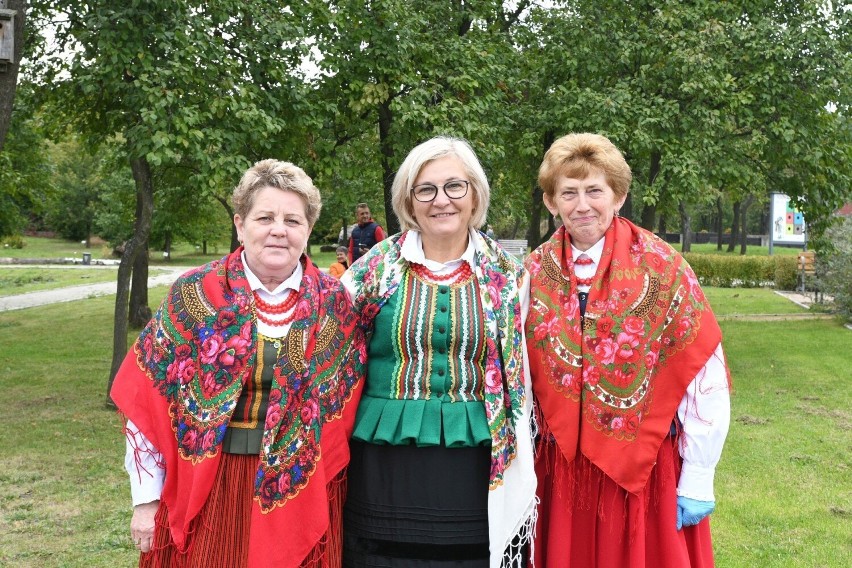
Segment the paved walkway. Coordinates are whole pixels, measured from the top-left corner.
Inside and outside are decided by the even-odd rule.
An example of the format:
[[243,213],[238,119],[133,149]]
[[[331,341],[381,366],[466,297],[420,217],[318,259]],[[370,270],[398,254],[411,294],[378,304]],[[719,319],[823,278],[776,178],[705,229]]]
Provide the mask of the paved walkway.
[[[117,281],[93,284],[81,285],[42,291],[31,292],[22,294],[0,297],[0,312],[34,307],[56,303],[67,302],[93,297],[116,294],[117,288]],[[171,284],[181,274],[190,268],[188,267],[169,267],[165,269],[156,267],[158,274],[150,277],[148,281],[148,287]],[[55,264],[50,266],[56,268]]]
[[813,296],[795,291],[783,291],[775,290],[774,292],[780,296],[784,297],[803,308],[809,309],[813,302]]

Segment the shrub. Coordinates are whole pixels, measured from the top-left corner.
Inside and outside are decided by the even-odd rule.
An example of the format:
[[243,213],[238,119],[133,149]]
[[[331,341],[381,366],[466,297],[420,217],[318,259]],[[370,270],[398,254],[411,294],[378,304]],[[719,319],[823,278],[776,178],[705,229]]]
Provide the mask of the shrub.
[[22,249],[26,244],[21,235],[15,235],[6,237],[3,241],[3,247],[8,248]]
[[820,280],[825,293],[833,297],[834,306],[836,311],[847,319],[852,320],[852,218],[847,217],[826,231],[827,240],[832,244],[831,250],[826,252],[818,261],[822,261],[818,269],[821,276]]
[[787,256],[777,256],[775,261],[774,284],[775,288],[781,290],[795,290],[798,284],[798,264],[797,257]]
[[695,272],[702,285],[728,288],[733,287],[750,287],[773,286],[779,289],[795,289],[796,283],[796,257],[782,256],[763,257],[755,256],[732,256],[715,254],[687,253],[684,256]]

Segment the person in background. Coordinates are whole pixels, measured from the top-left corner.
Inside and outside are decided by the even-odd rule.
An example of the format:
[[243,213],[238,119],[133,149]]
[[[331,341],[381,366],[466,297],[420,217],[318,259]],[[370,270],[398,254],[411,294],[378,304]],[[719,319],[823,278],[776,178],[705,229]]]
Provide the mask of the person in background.
[[332,276],[339,279],[348,267],[347,256],[348,249],[344,246],[339,246],[336,250],[336,257],[337,261],[330,266],[328,273]]
[[303,170],[288,162],[265,159],[246,171],[233,193],[234,221],[241,246],[228,256],[186,273],[175,282],[155,316],[139,336],[116,376],[110,395],[126,419],[126,462],[134,508],[130,526],[132,541],[139,550],[141,567],[173,568],[216,567],[249,568],[314,566],[339,567],[343,472],[349,458],[348,439],[353,424],[343,410],[357,405],[363,373],[359,366],[364,346],[348,295],[337,280],[320,272],[303,252],[321,209],[320,194]]
[[404,160],[393,182],[393,209],[404,231],[378,244],[351,266],[342,280],[369,335],[365,391],[357,411],[344,516],[344,567],[383,566],[419,568],[494,568],[523,566],[534,520],[536,482],[532,451],[530,386],[526,369],[523,324],[527,306],[528,276],[522,265],[479,230],[486,217],[491,192],[484,172],[470,145],[460,139],[436,137],[414,148]]
[[350,265],[363,255],[377,243],[385,239],[385,235],[382,227],[375,222],[372,218],[369,206],[365,203],[359,203],[356,207],[355,212],[358,223],[352,230],[349,242],[349,257]]
[[593,134],[571,134],[555,141],[545,156],[538,173],[546,207],[564,223],[550,239],[534,251],[525,262],[531,276],[531,306],[526,326],[533,387],[539,413],[538,467],[540,508],[534,548],[536,566],[550,568],[581,566],[593,568],[675,568],[712,566],[714,561],[708,516],[716,507],[712,482],[730,422],[729,375],[722,349],[720,328],[692,270],[680,254],[656,236],[617,216],[629,190],[632,174],[621,153],[607,138]]

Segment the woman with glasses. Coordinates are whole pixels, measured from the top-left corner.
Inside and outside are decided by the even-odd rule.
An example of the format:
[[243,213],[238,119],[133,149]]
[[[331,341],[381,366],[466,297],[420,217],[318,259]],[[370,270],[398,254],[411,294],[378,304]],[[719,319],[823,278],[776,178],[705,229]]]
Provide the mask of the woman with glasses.
[[478,230],[486,219],[490,190],[483,170],[471,147],[463,140],[438,136],[412,149],[394,179],[391,203],[404,231],[377,244],[341,277],[368,334],[365,389],[356,415],[348,477],[348,494],[344,509],[344,566],[493,568],[523,565],[532,527],[536,488],[531,439],[531,407],[523,325],[527,309],[528,277],[521,264]]

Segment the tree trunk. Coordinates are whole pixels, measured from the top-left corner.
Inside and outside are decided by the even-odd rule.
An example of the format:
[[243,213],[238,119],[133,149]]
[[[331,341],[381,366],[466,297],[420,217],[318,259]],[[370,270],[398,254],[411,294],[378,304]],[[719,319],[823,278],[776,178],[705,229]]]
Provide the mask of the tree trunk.
[[[10,124],[18,77],[24,42],[24,26],[27,4],[25,0],[8,0],[5,4],[7,9],[17,11],[14,30],[5,30],[7,34],[11,32],[14,42],[14,62],[5,65],[5,71],[0,72],[0,151],[2,151]],[[4,25],[8,23],[4,21]]]
[[625,202],[622,206],[619,215],[633,222],[633,218],[632,193],[628,192]]
[[[645,204],[642,210],[642,214],[640,222],[640,226],[653,233],[656,223],[657,203],[654,204]],[[655,149],[652,153],[648,177],[648,188],[652,187],[660,171],[661,153]]]
[[230,252],[236,251],[241,245],[235,224],[232,223],[231,231],[231,235]]
[[[542,239],[542,243],[543,242],[549,239],[555,232],[557,227],[556,222],[557,219],[556,216],[548,214],[547,217],[547,229],[546,233]],[[561,218],[559,221],[561,226],[562,223]]]
[[171,261],[171,256],[172,236],[171,231],[167,231],[165,235],[164,250],[164,260]]
[[202,253],[203,255],[207,255],[207,241],[205,238],[202,242]]
[[532,195],[530,217],[526,238],[532,250],[538,247],[543,241],[540,230],[542,210],[544,209],[542,196],[544,196],[541,189],[535,181],[532,185]]
[[345,217],[341,217],[340,220],[342,229],[341,230],[342,237],[338,241],[338,246],[344,246],[348,247],[349,238],[350,236],[348,230],[349,226]]
[[681,220],[682,242],[682,246],[681,251],[684,253],[691,251],[692,232],[691,225],[691,218],[683,202],[681,201],[678,206]]
[[748,209],[754,201],[755,196],[750,194],[743,200],[740,212],[741,223],[740,240],[740,254],[745,255],[747,251],[747,242],[748,232],[746,220],[747,220],[747,213]]
[[138,202],[141,206],[134,224],[134,235],[127,243],[119,265],[114,317],[113,351],[111,368],[107,386],[106,404],[110,407],[116,407],[109,394],[118,370],[128,351],[127,337],[128,331],[128,305],[130,280],[135,258],[147,241],[150,233],[153,210],[153,186],[150,167],[145,157],[131,159],[131,167],[135,183]]
[[130,329],[140,329],[144,327],[152,317],[152,311],[149,305],[148,294],[149,258],[147,240],[138,250],[133,264],[129,305],[129,315],[128,320]]
[[[229,218],[233,219],[234,215],[234,211],[227,199],[216,194],[215,199],[225,208]],[[231,232],[230,252],[235,251],[240,245],[235,225],[232,221]],[[205,252],[206,254],[206,247]]]
[[[511,235],[510,238],[513,239],[517,239],[517,234],[520,229],[520,225],[521,223],[520,219],[516,215],[513,219],[513,223],[511,231]],[[495,238],[496,240],[496,236],[495,234]]]
[[739,233],[740,211],[741,203],[738,201],[733,203],[733,218],[731,227],[730,238],[727,249],[727,252],[733,252],[735,248],[735,244],[737,241]]
[[716,205],[716,222],[714,226],[716,232],[717,244],[717,251],[721,251],[723,243],[722,235],[723,229],[722,222],[723,224],[723,207],[722,198],[721,196],[717,198]]
[[[527,240],[531,250],[535,250],[539,245],[549,238],[552,233],[553,222],[552,217],[548,222],[548,234],[541,236],[541,219],[542,211],[548,211],[544,208],[543,199],[543,191],[535,180],[532,185],[532,195],[530,217],[530,221],[527,233]],[[544,133],[542,141],[543,145],[542,156],[546,153],[555,140],[555,131],[549,130]],[[550,216],[549,210],[546,215]]]
[[392,199],[392,187],[395,171],[393,166],[394,152],[392,144],[391,131],[394,118],[390,106],[393,99],[387,99],[378,107],[381,162],[383,177],[383,193],[387,234],[392,235],[400,232],[400,223],[393,212]]
[[657,208],[655,204],[646,204],[643,208],[640,222],[640,226],[651,232],[654,232],[656,224],[656,212]]

